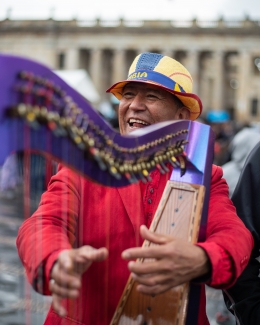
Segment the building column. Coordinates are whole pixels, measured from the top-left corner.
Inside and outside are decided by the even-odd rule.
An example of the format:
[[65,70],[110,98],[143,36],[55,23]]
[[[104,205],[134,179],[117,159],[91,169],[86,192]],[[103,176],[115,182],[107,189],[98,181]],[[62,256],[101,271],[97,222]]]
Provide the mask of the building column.
[[125,56],[125,51],[122,49],[115,49],[114,54],[113,63],[113,67],[112,84],[118,82],[127,78],[127,71]]
[[223,110],[224,108],[223,104],[224,90],[224,67],[223,52],[221,51],[217,51],[212,54],[213,59],[212,62],[213,64],[214,78],[213,92],[212,97],[213,95],[212,102],[212,109],[215,110]]
[[90,53],[90,66],[89,70],[90,76],[95,87],[100,96],[102,89],[102,50],[98,49],[92,49]]
[[66,51],[65,68],[65,69],[74,70],[79,68],[79,50],[74,48],[73,49],[69,49]]
[[169,57],[172,58],[174,57],[174,51],[171,49],[163,49],[161,53],[163,53],[161,54]]
[[190,72],[193,82],[193,88],[192,92],[197,95],[200,95],[198,94],[199,90],[199,52],[195,50],[191,50],[193,51],[188,51],[186,54],[185,60],[185,64],[184,65],[189,72]]
[[145,52],[150,52],[150,49],[146,47],[139,47],[139,49],[137,49],[137,55],[138,55]]
[[246,85],[250,84],[250,76],[251,66],[250,68],[251,60],[251,56],[249,52],[245,51],[244,51],[239,54],[238,75],[238,82],[239,82],[237,91],[236,106],[235,110],[236,114],[236,119],[242,121],[247,121],[250,113],[248,112],[249,108],[248,101],[248,86]]

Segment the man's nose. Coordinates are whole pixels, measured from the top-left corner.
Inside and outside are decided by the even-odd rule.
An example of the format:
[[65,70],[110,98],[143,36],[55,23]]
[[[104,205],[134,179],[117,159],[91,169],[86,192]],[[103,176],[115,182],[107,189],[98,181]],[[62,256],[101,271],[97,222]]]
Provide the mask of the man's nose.
[[129,106],[132,110],[145,110],[146,108],[145,100],[145,96],[142,95],[144,94],[138,93],[133,97],[133,98]]

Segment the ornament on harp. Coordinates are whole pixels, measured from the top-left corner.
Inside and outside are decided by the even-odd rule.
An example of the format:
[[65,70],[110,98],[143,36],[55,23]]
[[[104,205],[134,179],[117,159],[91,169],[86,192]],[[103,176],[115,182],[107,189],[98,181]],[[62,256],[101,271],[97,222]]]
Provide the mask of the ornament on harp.
[[138,181],[133,171],[132,162],[129,162],[123,165],[124,169],[124,174],[126,178],[127,178],[130,183],[130,184],[135,183]]
[[69,134],[74,143],[81,149],[83,150],[85,149],[85,145],[82,139],[81,133],[79,128],[75,125],[72,125],[69,129]]
[[156,154],[158,155],[154,157],[154,160],[156,164],[157,169],[159,170],[161,174],[164,174],[168,172],[170,170],[163,164],[162,163],[162,155],[159,153]]
[[40,108],[39,113],[39,122],[40,120],[43,124],[44,123],[48,121],[48,114],[49,112],[46,106],[40,106],[42,107],[37,106]]
[[82,137],[83,140],[87,150],[89,150],[90,147],[94,147],[95,143],[93,139],[89,137],[89,136],[88,134],[84,134]]
[[100,155],[100,154],[99,150],[93,147],[89,147],[91,148],[89,150],[91,154],[97,162],[101,170],[106,170],[107,168],[106,164],[103,161]]
[[130,182],[131,184],[134,183],[138,182],[138,180],[134,173],[133,172],[129,174],[131,175]]
[[143,179],[145,179],[145,183],[148,181],[149,182],[153,181],[152,180],[151,176],[150,176],[148,171],[145,169],[142,170],[142,174],[145,178]]
[[67,136],[68,133],[66,129],[66,123],[65,118],[61,117],[60,117],[57,122],[57,129],[54,129],[54,134],[59,137],[63,137]]
[[121,176],[118,172],[118,171],[115,166],[111,166],[109,169],[109,171],[112,175],[113,176],[117,178],[117,179],[121,179]]
[[173,156],[168,159],[168,160],[173,167],[179,167],[180,164],[179,163],[175,157]]
[[47,119],[47,124],[48,128],[54,132],[55,132],[55,131],[58,127],[59,115],[55,112],[48,112]]
[[157,169],[159,170],[161,174],[165,174],[165,172],[160,164],[158,164],[160,163],[156,164]]
[[160,164],[166,173],[170,171],[168,167],[166,166],[164,162],[161,162]]
[[27,122],[31,123],[32,127],[33,125],[33,124],[36,120],[36,116],[34,112],[32,111],[28,111],[27,115],[26,113],[26,118]]
[[25,104],[22,103],[18,105],[17,110],[18,114],[20,117],[24,117],[27,111],[27,108]]
[[185,174],[186,170],[186,160],[184,156],[178,156],[178,159],[180,164],[181,176],[183,176]]
[[142,169],[142,173],[145,178],[148,182],[151,182],[152,180],[151,178],[148,170],[151,168],[151,164],[150,163],[146,161],[147,162],[142,162],[141,165]]
[[38,111],[34,109],[31,105],[27,105],[27,111],[25,115],[25,119],[27,123],[28,124],[34,129],[39,129],[40,127],[40,125],[37,120],[37,115]]

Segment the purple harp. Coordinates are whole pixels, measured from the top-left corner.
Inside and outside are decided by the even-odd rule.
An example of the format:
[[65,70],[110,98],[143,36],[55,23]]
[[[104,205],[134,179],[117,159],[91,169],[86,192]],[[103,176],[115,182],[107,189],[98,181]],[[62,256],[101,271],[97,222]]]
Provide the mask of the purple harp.
[[[4,163],[5,158],[15,152],[29,152],[38,153],[62,163],[77,171],[81,175],[101,184],[114,187],[121,187],[141,180],[145,182],[149,181],[149,172],[157,167],[163,174],[167,168],[165,164],[170,163],[174,166],[171,181],[180,180],[182,184],[194,184],[205,189],[199,215],[200,224],[199,233],[195,240],[203,241],[205,237],[213,151],[214,136],[209,126],[190,121],[177,121],[165,122],[150,126],[127,136],[122,136],[110,127],[89,104],[85,99],[69,86],[48,68],[36,62],[24,58],[6,55],[0,55],[0,136],[1,140],[0,165]],[[189,285],[188,293],[190,298],[184,301],[184,307],[179,307],[184,316],[179,316],[169,324],[176,325],[189,325],[194,324],[194,320],[198,312],[200,290],[199,286]],[[158,315],[151,316],[146,322],[144,311],[140,324],[157,324],[156,318],[163,317],[163,308]],[[120,318],[124,313],[124,305],[120,304],[111,324],[121,324]]]

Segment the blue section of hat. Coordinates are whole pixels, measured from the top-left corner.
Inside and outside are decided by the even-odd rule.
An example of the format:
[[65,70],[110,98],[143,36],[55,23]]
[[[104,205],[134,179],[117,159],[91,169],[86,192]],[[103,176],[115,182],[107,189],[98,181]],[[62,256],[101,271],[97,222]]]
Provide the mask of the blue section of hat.
[[143,69],[147,70],[151,70],[153,71],[154,69],[162,58],[163,58],[163,55],[155,53],[151,53],[148,52],[141,54],[136,66],[136,70]]

